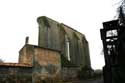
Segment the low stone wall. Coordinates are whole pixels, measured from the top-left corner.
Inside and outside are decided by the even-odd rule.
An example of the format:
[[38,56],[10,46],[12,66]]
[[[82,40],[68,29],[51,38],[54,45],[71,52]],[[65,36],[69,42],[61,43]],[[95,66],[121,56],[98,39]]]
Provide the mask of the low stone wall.
[[32,68],[28,67],[24,68],[26,67],[12,67],[4,66],[0,66],[0,83],[32,83]]

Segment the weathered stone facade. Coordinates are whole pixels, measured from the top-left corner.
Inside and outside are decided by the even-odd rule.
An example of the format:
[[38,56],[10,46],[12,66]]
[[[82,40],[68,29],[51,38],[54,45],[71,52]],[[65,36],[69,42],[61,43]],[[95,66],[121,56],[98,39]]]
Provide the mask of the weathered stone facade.
[[37,19],[39,26],[39,38],[38,45],[42,47],[49,48],[61,51],[61,55],[65,57],[67,60],[70,59],[69,61],[73,64],[80,67],[82,66],[82,67],[86,66],[91,67],[90,62],[89,48],[88,43],[85,37],[85,35],[64,24],[62,23],[57,22],[47,17],[43,16]]
[[[0,83],[44,83],[46,81],[56,81],[72,79],[77,79],[78,77],[78,73],[81,69],[82,68],[86,67],[91,69],[90,59],[89,52],[89,48],[88,43],[84,35],[81,33],[75,30],[64,24],[60,23],[57,22],[51,19],[44,16],[43,17],[39,17],[37,20],[39,25],[39,31],[38,46],[28,44],[28,38],[26,38],[26,43],[23,48],[19,51],[19,63],[4,63],[0,64]],[[46,82],[46,83],[50,83],[48,82]]]
[[3,63],[5,64],[1,63],[0,66],[0,83],[32,83],[32,66],[26,64],[12,63]]
[[[24,63],[25,59],[26,60],[32,61],[28,63],[31,64],[32,62],[32,76],[34,81],[38,80],[42,80],[51,79],[49,78],[59,80],[61,75],[61,63],[60,52],[55,50],[41,47],[33,45],[26,44],[21,50],[20,53],[19,63]],[[26,56],[28,55],[29,57]]]

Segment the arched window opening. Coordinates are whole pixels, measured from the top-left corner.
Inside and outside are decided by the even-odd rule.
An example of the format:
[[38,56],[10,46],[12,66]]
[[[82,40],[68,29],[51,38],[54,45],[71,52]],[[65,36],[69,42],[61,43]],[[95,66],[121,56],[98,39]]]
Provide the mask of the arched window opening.
[[71,60],[70,55],[70,43],[68,38],[66,34],[65,36],[66,48],[66,55],[68,60],[70,61]]

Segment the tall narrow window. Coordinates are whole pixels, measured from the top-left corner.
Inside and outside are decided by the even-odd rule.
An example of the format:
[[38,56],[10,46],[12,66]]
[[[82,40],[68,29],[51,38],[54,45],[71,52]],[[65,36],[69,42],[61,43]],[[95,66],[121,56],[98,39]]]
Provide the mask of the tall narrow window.
[[67,36],[68,35],[65,35],[66,47],[66,55],[68,60],[70,61],[71,60],[70,55],[70,50],[69,43],[70,45],[69,40]]
[[70,41],[66,42],[67,46],[67,53],[68,59],[70,62],[70,51],[69,46],[69,42]]

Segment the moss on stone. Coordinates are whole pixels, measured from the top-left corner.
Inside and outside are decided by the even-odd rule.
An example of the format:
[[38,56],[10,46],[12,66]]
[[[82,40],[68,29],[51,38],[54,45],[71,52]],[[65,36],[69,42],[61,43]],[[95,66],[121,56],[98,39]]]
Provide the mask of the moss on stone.
[[61,55],[61,66],[64,67],[76,67],[76,65],[67,60],[65,56]]

